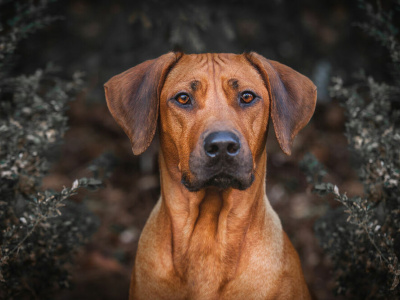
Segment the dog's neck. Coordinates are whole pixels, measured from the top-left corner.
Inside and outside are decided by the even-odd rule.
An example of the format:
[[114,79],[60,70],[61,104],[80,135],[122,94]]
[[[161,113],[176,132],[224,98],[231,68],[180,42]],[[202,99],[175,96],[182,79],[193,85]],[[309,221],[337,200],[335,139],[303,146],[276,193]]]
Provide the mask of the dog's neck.
[[[160,209],[165,211],[161,214],[167,219],[164,224],[171,224],[171,252],[174,269],[181,279],[196,282],[206,282],[208,278],[220,278],[219,282],[213,282],[220,288],[236,274],[245,240],[249,240],[250,231],[264,230],[269,226],[271,231],[276,229],[280,224],[265,195],[266,157],[265,149],[256,162],[255,179],[252,185],[244,191],[233,189],[219,190],[215,188],[208,188],[195,192],[190,192],[174,177],[179,176],[178,172],[170,172],[171,168],[165,166],[166,162],[162,153],[160,153],[161,177],[161,191],[162,201]],[[275,228],[268,224],[275,224]],[[271,221],[267,219],[271,216]],[[192,274],[196,278],[191,278]]]

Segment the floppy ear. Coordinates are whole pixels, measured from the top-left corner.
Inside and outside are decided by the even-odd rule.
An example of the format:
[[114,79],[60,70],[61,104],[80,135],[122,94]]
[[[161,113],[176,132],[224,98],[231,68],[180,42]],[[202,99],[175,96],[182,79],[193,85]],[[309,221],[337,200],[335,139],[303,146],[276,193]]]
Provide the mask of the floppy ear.
[[133,154],[138,155],[145,151],[150,144],[154,136],[157,126],[159,99],[162,86],[169,71],[179,60],[182,54],[170,52],[155,59],[146,61],[120,74],[113,77],[104,85],[106,98],[108,107],[114,118],[128,136],[131,142]]
[[271,104],[271,114],[276,136],[281,148],[285,154],[290,155],[292,142],[297,134],[309,121],[314,112],[317,95],[317,89],[310,79],[294,70],[289,67],[275,61],[269,60],[254,52],[250,52],[246,57],[261,74],[266,84],[270,94]]

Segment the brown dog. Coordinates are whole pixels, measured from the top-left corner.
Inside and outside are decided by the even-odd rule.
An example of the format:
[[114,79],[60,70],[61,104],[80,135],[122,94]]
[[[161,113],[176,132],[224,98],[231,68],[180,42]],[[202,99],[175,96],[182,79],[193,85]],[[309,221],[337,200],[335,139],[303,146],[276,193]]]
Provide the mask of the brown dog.
[[179,53],[168,53],[156,59],[147,61],[112,78],[105,85],[107,103],[112,114],[131,140],[133,153],[140,154],[148,147],[158,126],[161,146],[159,157],[161,180],[161,197],[150,216],[140,238],[130,289],[130,299],[310,299],[309,294],[302,272],[298,256],[282,228],[279,218],[272,208],[265,194],[267,128],[271,117],[280,147],[287,154],[291,154],[290,146],[295,136],[308,122],[314,111],[316,100],[316,88],[309,79],[286,66],[253,53],[240,55],[230,54],[209,54],[187,55]]

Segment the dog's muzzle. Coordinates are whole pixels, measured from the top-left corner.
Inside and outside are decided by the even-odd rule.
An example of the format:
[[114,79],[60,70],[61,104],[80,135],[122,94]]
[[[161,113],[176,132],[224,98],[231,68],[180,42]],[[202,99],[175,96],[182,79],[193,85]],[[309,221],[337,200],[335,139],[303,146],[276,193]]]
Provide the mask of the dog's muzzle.
[[225,189],[230,187],[242,190],[246,189],[252,184],[254,177],[252,170],[253,163],[251,153],[247,145],[242,143],[237,134],[231,131],[217,131],[206,134],[204,138],[199,141],[199,147],[198,151],[193,151],[189,160],[189,166],[191,174],[184,173],[182,177],[182,183],[191,191],[196,191],[209,186],[214,186],[221,189]]

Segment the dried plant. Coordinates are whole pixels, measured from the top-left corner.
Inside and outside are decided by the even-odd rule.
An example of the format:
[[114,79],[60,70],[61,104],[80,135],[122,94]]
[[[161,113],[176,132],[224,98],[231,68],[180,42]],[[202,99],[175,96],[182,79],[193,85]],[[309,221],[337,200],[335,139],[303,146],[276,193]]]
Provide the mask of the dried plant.
[[[400,47],[398,37],[398,29],[394,23],[396,14],[392,11],[388,12],[367,2],[360,1],[361,6],[365,11],[370,22],[356,25],[382,43],[388,50],[392,63],[393,81],[380,83],[361,72],[356,75],[354,84],[345,86],[341,78],[333,78],[333,85],[330,90],[332,96],[343,100],[342,104],[345,109],[347,118],[345,132],[359,177],[364,187],[364,194],[350,198],[334,184],[323,182],[326,172],[323,166],[311,155],[307,155],[301,164],[307,175],[308,181],[314,185],[314,191],[322,196],[332,194],[343,206],[329,212],[317,222],[315,227],[317,236],[323,248],[333,261],[337,280],[336,293],[348,296],[352,299],[398,299],[400,295],[400,266],[399,262],[400,252],[400,153],[399,149],[400,141]],[[397,18],[400,7],[400,0],[393,3],[397,8]]]
[[67,129],[66,111],[69,103],[82,88],[83,82],[79,73],[74,74],[72,80],[60,79],[51,65],[30,75],[11,76],[12,65],[15,59],[14,54],[20,40],[58,18],[42,16],[49,1],[41,1],[0,1],[0,8],[0,18],[0,168],[0,299],[43,299],[51,297],[53,289],[69,286],[67,266],[73,259],[74,252],[96,228],[98,222],[83,204],[77,204],[67,200],[81,188],[98,188],[101,184],[100,180],[83,178],[75,181],[70,188],[65,187],[59,192],[41,189],[43,177],[48,174],[51,163],[52,154],[60,144]]

